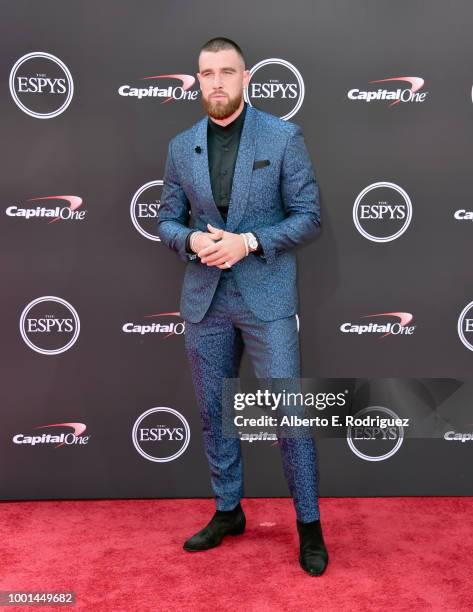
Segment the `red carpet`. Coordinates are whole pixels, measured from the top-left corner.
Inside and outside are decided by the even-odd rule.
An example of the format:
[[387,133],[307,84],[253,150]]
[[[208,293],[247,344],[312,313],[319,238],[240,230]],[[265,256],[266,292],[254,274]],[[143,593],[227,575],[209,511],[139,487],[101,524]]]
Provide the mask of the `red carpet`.
[[290,499],[244,499],[242,504],[247,516],[247,531],[242,535],[225,539],[220,547],[201,553],[187,553],[182,550],[182,542],[207,522],[214,511],[214,500],[141,500],[93,501],[1,502],[1,590],[75,591],[78,603],[73,607],[6,607],[1,609],[15,610],[162,611],[230,611],[317,610],[328,611],[473,610],[473,604],[473,509],[472,498],[411,498],[321,498],[322,525],[331,560],[323,577],[310,577],[299,568],[294,510]]

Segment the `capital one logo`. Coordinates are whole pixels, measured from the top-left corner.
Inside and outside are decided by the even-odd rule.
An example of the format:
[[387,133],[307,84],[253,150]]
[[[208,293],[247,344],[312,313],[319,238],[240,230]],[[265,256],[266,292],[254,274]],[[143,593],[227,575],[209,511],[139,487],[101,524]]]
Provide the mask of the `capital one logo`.
[[51,201],[50,206],[40,205],[39,204],[33,207],[27,207],[20,205],[14,205],[7,207],[6,212],[7,216],[25,220],[40,219],[49,219],[49,223],[55,223],[62,220],[71,221],[81,221],[85,219],[86,211],[81,208],[83,201],[82,197],[71,195],[54,195],[34,198],[30,198],[27,202],[33,202],[46,201],[46,205]]
[[43,52],[30,52],[16,61],[10,73],[9,82],[10,92],[15,103],[21,110],[32,117],[42,119],[48,119],[56,117],[65,111],[71,102],[74,91],[74,86],[72,76],[69,70],[62,60],[51,54]]
[[[473,442],[473,431],[465,432],[458,432],[454,430],[450,430],[444,433],[444,440],[449,441],[454,441],[462,443],[462,444],[468,442]],[[473,423],[468,423],[467,426],[473,425]]]
[[370,185],[363,189],[357,197],[353,207],[353,220],[356,228],[360,234],[369,240],[380,243],[388,242],[397,239],[406,231],[412,219],[412,203],[406,191],[394,183],[382,181]]
[[133,225],[142,236],[151,240],[160,241],[157,231],[157,225],[156,221],[161,199],[163,184],[163,180],[155,180],[145,184],[137,190],[132,199],[130,207],[130,214]]
[[284,120],[288,120],[296,114],[301,107],[305,96],[305,86],[300,72],[294,65],[283,59],[271,58],[260,61],[250,69],[250,78],[248,86],[244,91],[244,99],[251,106],[255,105],[262,110],[278,116]]
[[[195,82],[195,76],[184,74],[165,74],[160,75],[141,77],[140,81],[145,81],[142,87],[133,87],[127,84],[119,87],[118,92],[120,96],[127,97],[137,98],[138,100],[154,98],[162,98],[161,102],[162,104],[177,100],[190,101],[196,100],[199,94],[199,90],[190,90]],[[171,81],[171,84],[166,84],[166,81]],[[164,78],[164,84],[160,80]],[[176,81],[179,83],[177,86]]]
[[[374,321],[364,324],[354,324],[350,322],[341,323],[340,331],[344,333],[353,333],[358,335],[367,334],[383,334],[378,337],[383,338],[392,335],[408,336],[413,334],[417,325],[409,325],[413,319],[412,313],[406,312],[386,312],[384,313],[377,313],[363,316],[362,318],[370,318],[381,317],[380,322]],[[385,317],[399,319],[394,322],[386,321]]]
[[145,315],[145,318],[153,320],[144,324],[140,323],[128,322],[122,326],[122,331],[127,334],[138,334],[141,336],[151,334],[155,336],[162,334],[166,338],[185,334],[185,322],[181,320],[179,310],[172,312],[167,312]]
[[473,221],[473,211],[468,211],[465,209],[459,209],[454,212],[454,217],[456,220],[465,221]]
[[274,446],[278,444],[278,439],[276,434],[274,433],[263,431],[256,433],[248,433],[239,431],[239,440],[244,441],[251,443],[258,441],[270,441],[272,442],[271,446]]
[[48,355],[55,355],[65,352],[75,344],[80,332],[80,322],[78,314],[74,307],[64,299],[54,296],[43,296],[32,301],[25,307],[21,315],[19,327],[21,336],[29,348],[41,354]]
[[[421,103],[425,101],[428,92],[424,92],[420,91],[424,85],[424,78],[418,77],[402,76],[404,77],[394,77],[370,81],[370,83],[392,83],[395,89],[388,89],[381,87],[376,89],[366,90],[355,88],[349,90],[347,96],[350,100],[366,102],[391,100],[390,107],[402,103]],[[405,83],[409,83],[407,88]]]
[[132,432],[132,440],[136,450],[141,456],[150,461],[163,463],[175,460],[185,452],[190,440],[190,428],[188,422],[180,412],[168,407],[154,407],[145,412],[135,421]]
[[36,427],[35,429],[43,429],[56,428],[65,429],[67,432],[59,432],[55,429],[49,431],[38,435],[27,435],[20,433],[14,435],[12,440],[14,444],[34,446],[43,445],[55,444],[55,448],[66,446],[82,446],[87,445],[90,439],[90,435],[84,436],[83,434],[86,429],[85,423],[71,422],[50,424]]
[[460,314],[457,325],[457,331],[460,339],[464,346],[471,351],[473,351],[473,302],[466,305]]
[[364,460],[373,462],[386,460],[392,456],[398,451],[402,444],[404,439],[404,427],[401,425],[397,425],[382,427],[375,424],[378,417],[380,419],[388,417],[390,419],[399,419],[398,415],[391,409],[381,406],[370,406],[359,411],[354,415],[354,419],[358,419],[362,423],[366,420],[366,424],[347,427],[347,442],[350,449],[355,455]]

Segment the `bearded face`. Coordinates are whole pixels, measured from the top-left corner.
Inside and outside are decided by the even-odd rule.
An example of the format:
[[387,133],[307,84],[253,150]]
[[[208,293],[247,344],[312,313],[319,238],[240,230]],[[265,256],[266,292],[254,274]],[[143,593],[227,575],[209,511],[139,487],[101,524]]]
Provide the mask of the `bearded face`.
[[202,52],[199,57],[199,71],[198,75],[201,91],[202,103],[207,114],[215,120],[223,120],[234,114],[243,103],[243,91],[249,81],[249,71],[245,70],[244,62],[234,49],[226,49],[216,52]]
[[225,119],[233,114],[239,107],[242,101],[243,95],[243,91],[233,97],[232,97],[222,92],[217,92],[219,93],[210,94],[206,96],[202,95],[202,101],[204,109],[211,118],[218,119]]

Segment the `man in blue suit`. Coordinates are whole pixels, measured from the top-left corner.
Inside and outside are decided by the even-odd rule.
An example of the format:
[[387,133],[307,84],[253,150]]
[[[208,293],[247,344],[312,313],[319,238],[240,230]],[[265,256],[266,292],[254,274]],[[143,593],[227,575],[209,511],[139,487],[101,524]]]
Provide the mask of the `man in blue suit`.
[[[186,322],[185,343],[202,423],[205,452],[209,463],[212,487],[216,497],[216,512],[208,524],[183,544],[186,551],[201,551],[219,545],[224,536],[243,533],[246,521],[240,501],[243,496],[243,472],[240,439],[222,436],[222,382],[224,378],[237,378],[243,349],[248,352],[257,378],[300,378],[300,354],[296,315],[298,307],[295,248],[318,235],[320,224],[318,188],[310,158],[299,126],[258,110],[244,102],[243,89],[248,85],[250,76],[240,47],[228,38],[216,38],[207,42],[200,51],[198,76],[206,117],[173,138],[169,144],[161,203],[158,213],[158,234],[165,245],[176,251],[186,264],[179,311]],[[329,562],[320,523],[315,443],[312,437],[279,437],[283,468],[294,503],[300,544],[299,563],[311,575],[321,575]]]

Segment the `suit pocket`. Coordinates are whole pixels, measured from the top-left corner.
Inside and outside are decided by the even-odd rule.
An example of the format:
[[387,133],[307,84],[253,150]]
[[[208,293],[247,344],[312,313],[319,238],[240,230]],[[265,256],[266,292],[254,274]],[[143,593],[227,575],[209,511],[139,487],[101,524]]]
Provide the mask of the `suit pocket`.
[[253,165],[253,170],[257,170],[257,169],[265,167],[271,164],[269,160],[256,160]]

